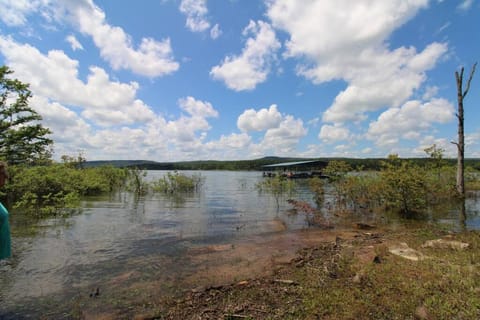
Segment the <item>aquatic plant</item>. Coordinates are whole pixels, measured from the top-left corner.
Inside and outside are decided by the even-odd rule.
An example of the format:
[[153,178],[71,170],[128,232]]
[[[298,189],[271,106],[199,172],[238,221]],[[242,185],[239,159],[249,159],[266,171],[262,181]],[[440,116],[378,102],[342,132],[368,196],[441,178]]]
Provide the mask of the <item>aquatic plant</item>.
[[259,192],[265,192],[271,194],[275,199],[277,206],[277,210],[279,207],[279,201],[281,197],[287,195],[291,195],[295,190],[296,185],[294,181],[278,175],[278,176],[266,178],[255,185]]
[[177,170],[173,172],[169,172],[163,177],[157,180],[152,183],[152,188],[154,192],[160,192],[169,194],[173,194],[189,192],[196,192],[200,189],[204,182],[204,178],[199,174],[188,175],[179,173]]

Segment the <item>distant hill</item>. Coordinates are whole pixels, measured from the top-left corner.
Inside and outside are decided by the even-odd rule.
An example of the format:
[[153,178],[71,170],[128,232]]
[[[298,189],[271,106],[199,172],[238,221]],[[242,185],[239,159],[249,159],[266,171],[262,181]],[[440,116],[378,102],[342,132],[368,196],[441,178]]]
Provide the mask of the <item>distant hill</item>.
[[190,161],[168,162],[161,162],[142,160],[113,160],[91,161],[87,161],[84,165],[87,167],[108,166],[121,167],[136,167],[140,169],[151,170],[261,170],[262,166],[271,164],[294,161],[317,160],[310,158],[278,157],[271,156],[258,159],[250,160],[237,160],[229,161],[207,160]]
[[[263,170],[263,166],[273,164],[287,162],[317,160],[326,161],[337,160],[341,160],[349,163],[352,168],[358,170],[376,170],[380,169],[383,158],[371,158],[367,159],[357,158],[311,158],[281,157],[270,156],[251,160],[236,160],[230,161],[208,160],[170,162],[160,162],[144,160],[116,160],[94,161],[87,161],[84,167],[89,167],[104,166],[108,165],[116,167],[135,167],[146,170],[221,170],[258,171]],[[476,158],[465,159],[465,164],[480,171],[480,159]],[[431,159],[427,158],[412,158],[411,160],[421,165],[426,163]],[[453,165],[456,163],[456,159],[445,159],[446,163]]]

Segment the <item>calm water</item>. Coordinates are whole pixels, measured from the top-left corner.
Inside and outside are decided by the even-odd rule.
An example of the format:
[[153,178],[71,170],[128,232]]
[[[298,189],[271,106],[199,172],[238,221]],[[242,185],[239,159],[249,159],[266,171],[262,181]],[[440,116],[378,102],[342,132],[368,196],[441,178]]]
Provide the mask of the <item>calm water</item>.
[[[0,319],[21,318],[38,318],[41,314],[53,318],[70,317],[71,302],[80,297],[85,297],[99,286],[103,296],[131,288],[134,282],[148,283],[156,280],[155,293],[171,294],[178,289],[176,285],[205,266],[205,261],[193,261],[187,254],[193,250],[211,245],[221,245],[252,241],[262,236],[304,229],[308,228],[302,215],[290,215],[290,204],[281,200],[279,208],[271,195],[258,193],[254,185],[262,179],[260,172],[242,172],[208,171],[200,173],[206,181],[201,192],[180,198],[174,198],[161,195],[149,195],[137,199],[127,192],[113,197],[89,199],[83,202],[79,214],[63,219],[54,219],[43,221],[28,234],[26,228],[12,217],[12,232],[18,236],[12,238],[14,257],[7,262],[0,263]],[[478,201],[470,199],[467,203],[467,228],[477,228],[480,224]],[[294,198],[312,202],[312,196],[305,185],[300,185]],[[459,212],[451,208],[438,219],[447,222],[455,222]],[[146,179],[156,179],[165,173],[160,171],[150,171]]]
[[[36,311],[36,305],[43,299],[57,301],[60,296],[66,299],[73,297],[80,291],[95,286],[128,270],[143,273],[145,278],[160,273],[173,276],[177,273],[186,272],[195,266],[173,266],[175,260],[181,259],[182,254],[192,247],[229,242],[273,231],[271,221],[282,215],[289,230],[305,228],[304,220],[298,216],[286,217],[285,212],[290,206],[282,200],[278,209],[273,196],[258,193],[254,185],[262,178],[260,172],[231,172],[209,171],[200,173],[205,181],[201,192],[177,198],[161,195],[150,195],[136,199],[129,193],[119,194],[114,197],[91,199],[83,202],[81,212],[69,218],[43,221],[35,230],[35,235],[12,238],[14,257],[7,263],[0,264],[0,314],[14,314],[34,317],[45,310],[44,302]],[[145,259],[157,261],[156,271],[144,267]],[[156,179],[165,173],[160,171],[150,171],[146,179]],[[23,227],[12,221],[13,234]],[[309,194],[301,190],[297,197],[312,198]]]

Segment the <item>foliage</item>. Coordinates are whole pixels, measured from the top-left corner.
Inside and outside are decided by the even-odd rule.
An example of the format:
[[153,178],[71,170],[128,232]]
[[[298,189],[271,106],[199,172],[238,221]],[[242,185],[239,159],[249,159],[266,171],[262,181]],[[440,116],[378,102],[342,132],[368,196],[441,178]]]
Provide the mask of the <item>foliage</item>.
[[333,160],[328,163],[327,167],[323,170],[323,173],[328,176],[331,181],[338,181],[345,177],[348,172],[352,171],[351,167],[347,162],[338,160]]
[[62,163],[63,163],[67,166],[75,168],[83,168],[86,162],[86,159],[84,155],[80,152],[76,157],[66,155],[62,155],[61,157]]
[[200,174],[194,174],[190,176],[183,174],[179,173],[176,171],[172,173],[170,171],[163,177],[158,180],[153,182],[153,190],[157,192],[172,194],[188,192],[193,192],[198,191],[203,184],[204,180]]
[[[424,149],[430,157],[423,164],[407,159],[401,159],[396,155],[390,155],[387,161],[382,161],[380,173],[348,173],[349,165],[341,161],[331,162],[324,172],[328,172],[335,200],[335,209],[354,211],[365,210],[372,211],[382,209],[388,209],[399,212],[408,217],[424,212],[432,206],[457,199],[455,189],[455,167],[443,159],[443,149],[434,146]],[[472,169],[468,169],[467,184],[469,188],[476,188],[479,184],[479,175]],[[322,199],[326,188],[318,182],[312,182],[311,187],[318,199]]]
[[325,194],[325,181],[317,177],[313,178],[309,179],[308,185],[310,190],[312,191],[314,195],[314,199],[318,207],[321,207],[324,202]]
[[349,175],[337,182],[335,187],[337,203],[337,206],[344,210],[351,210],[355,211],[364,210],[372,210],[384,207],[384,198],[382,182],[378,174],[358,174],[356,175]]
[[143,180],[146,176],[147,172],[136,167],[133,167],[128,169],[127,181],[127,189],[137,195],[143,195],[147,193],[148,191],[148,183]]
[[32,95],[28,84],[25,84],[16,79],[7,78],[9,74],[14,73],[7,66],[0,66],[0,157],[6,160],[9,164],[32,163],[43,163],[48,162],[51,157],[51,146],[53,142],[48,136],[52,132],[40,124],[42,117],[27,104]]
[[266,178],[264,179],[256,185],[258,192],[265,192],[271,194],[275,199],[278,209],[279,205],[279,201],[281,197],[285,195],[292,194],[295,189],[295,185],[294,181],[285,177],[278,175],[278,176]]
[[29,167],[17,165],[9,167],[9,171],[10,177],[9,182],[2,191],[8,202],[14,207],[22,210],[35,217],[41,217],[60,214],[65,209],[76,207],[80,197],[99,194],[113,191],[120,187],[124,184],[126,173],[124,169],[118,169],[110,167],[102,167],[86,169],[76,169],[64,164],[54,164],[46,166],[37,166]]
[[380,175],[383,183],[385,200],[388,206],[398,210],[405,215],[411,215],[423,211],[427,206],[427,190],[425,170],[414,164],[408,161],[401,161],[395,154],[386,161]]

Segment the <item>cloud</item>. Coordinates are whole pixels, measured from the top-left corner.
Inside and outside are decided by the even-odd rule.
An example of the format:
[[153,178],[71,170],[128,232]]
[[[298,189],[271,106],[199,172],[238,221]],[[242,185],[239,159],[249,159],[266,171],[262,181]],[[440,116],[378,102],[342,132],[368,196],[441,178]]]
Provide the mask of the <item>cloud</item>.
[[184,110],[194,117],[200,117],[204,118],[209,117],[218,117],[218,113],[209,102],[203,102],[194,98],[190,96],[188,97],[179,99],[179,106]]
[[0,4],[0,18],[6,25],[11,26],[23,26],[27,24],[27,16],[34,12],[44,11],[48,6],[51,0],[2,0]]
[[73,111],[57,102],[52,102],[47,98],[36,95],[35,94],[30,100],[30,104],[42,117],[42,125],[51,129],[56,146],[65,143],[74,151],[84,148],[88,145],[87,141],[90,134],[92,134],[91,126],[88,124]]
[[365,113],[392,106],[397,107],[403,104],[424,82],[426,78],[425,72],[434,67],[439,58],[447,52],[447,45],[442,43],[432,43],[419,53],[415,48],[400,47],[392,50],[388,47],[387,39],[392,33],[410,19],[421,9],[428,5],[428,0],[396,1],[370,1],[364,0],[354,1],[342,0],[331,2],[317,0],[304,3],[285,0],[273,0],[269,2],[267,14],[275,28],[287,31],[290,37],[286,44],[285,56],[301,59],[296,72],[315,83],[322,83],[334,80],[345,80],[348,86],[337,95],[333,103],[323,114],[323,121],[337,123],[349,121],[361,121],[367,118]]
[[276,37],[275,32],[269,24],[262,21],[250,21],[249,25],[243,31],[243,36],[252,35],[253,37],[247,39],[246,44],[240,56],[227,56],[220,65],[215,66],[211,69],[210,74],[214,79],[224,81],[228,88],[236,91],[251,90],[255,88],[258,84],[265,81],[270,70],[271,64],[275,58],[275,52],[280,48],[280,44]]
[[209,156],[215,159],[244,159],[247,151],[250,147],[252,143],[252,139],[248,134],[244,133],[236,134],[238,133],[233,133],[229,135],[221,135],[220,139],[208,142],[204,144],[204,148],[208,151]]
[[429,131],[434,123],[438,123],[443,124],[454,120],[454,107],[450,102],[444,99],[435,99],[423,103],[417,100],[408,101],[399,108],[391,108],[382,113],[377,120],[370,123],[367,134],[368,138],[380,146],[386,146],[398,143],[399,139],[419,139],[422,134]]
[[216,39],[222,34],[222,32],[219,26],[219,24],[215,24],[214,27],[211,28],[210,33],[211,38],[215,40]]
[[464,0],[456,7],[460,10],[464,11],[468,11],[472,6],[474,2],[474,0]]
[[70,44],[73,51],[79,50],[83,50],[84,49],[80,42],[78,41],[74,35],[68,35],[65,40]]
[[16,43],[11,38],[0,37],[0,50],[6,58],[6,62],[15,72],[15,77],[29,84],[32,91],[35,95],[46,97],[61,104],[79,107],[83,110],[84,117],[99,125],[106,126],[148,121],[154,116],[150,108],[141,101],[135,98],[138,87],[137,82],[123,83],[111,80],[103,68],[92,66],[86,82],[81,81],[78,77],[79,62],[69,58],[63,51],[51,50],[45,55],[30,45]]
[[70,21],[84,34],[91,36],[95,44],[100,50],[101,56],[115,69],[127,69],[137,74],[150,77],[155,77],[169,74],[178,70],[179,64],[174,60],[169,38],[158,41],[152,38],[142,38],[137,48],[134,48],[131,37],[125,33],[123,29],[119,27],[109,25],[106,21],[105,13],[90,0],[66,0],[59,3],[66,11],[66,18]]
[[257,131],[262,131],[273,128],[277,128],[280,124],[282,120],[282,114],[277,110],[277,105],[273,104],[268,109],[264,108],[260,109],[258,112],[253,109],[249,109],[244,111],[238,118],[237,122],[237,126],[242,132]]
[[258,111],[251,109],[246,110],[238,117],[237,124],[238,128],[244,133],[255,131],[266,131],[260,142],[256,144],[251,143],[249,147],[251,154],[258,156],[268,154],[286,155],[294,151],[298,143],[307,133],[307,129],[305,128],[301,119],[296,119],[290,115],[282,115],[278,110],[277,105],[273,104],[267,109],[263,108]]
[[307,133],[307,129],[304,128],[302,119],[296,119],[290,115],[286,115],[277,127],[268,129],[265,134],[263,140],[260,144],[263,150],[273,152],[273,154],[283,155],[287,155],[294,152],[300,139],[304,137]]
[[335,142],[349,139],[350,135],[350,131],[346,128],[336,125],[335,126],[329,125],[323,125],[320,131],[319,136],[319,137],[323,142],[328,143],[333,143]]
[[180,11],[187,16],[186,25],[192,32],[202,32],[210,28],[210,24],[206,17],[208,10],[206,6],[206,0],[182,0],[180,6]]

